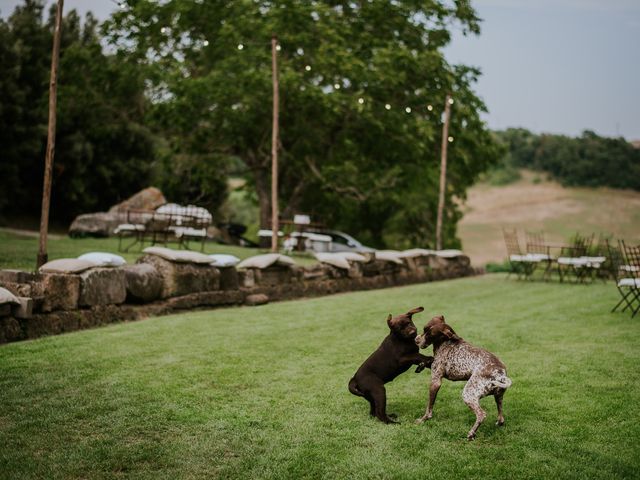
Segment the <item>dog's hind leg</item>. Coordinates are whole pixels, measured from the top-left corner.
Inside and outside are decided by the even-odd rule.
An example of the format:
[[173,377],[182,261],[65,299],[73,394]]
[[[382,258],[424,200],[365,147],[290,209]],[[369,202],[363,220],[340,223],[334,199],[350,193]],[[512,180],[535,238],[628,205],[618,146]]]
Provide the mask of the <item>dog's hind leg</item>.
[[486,417],[486,412],[480,407],[479,399],[486,395],[486,388],[482,381],[472,376],[463,389],[462,396],[465,403],[474,413],[476,417],[476,421],[467,436],[468,441],[475,439],[476,433],[480,425],[482,424]]
[[370,393],[373,399],[375,414],[376,418],[383,422],[387,424],[392,423],[398,423],[386,414],[386,391],[383,385],[376,385],[371,389]]
[[503,389],[499,389],[497,393],[494,394],[494,396],[498,412],[498,416],[496,424],[497,426],[501,426],[504,425],[505,421],[503,413],[502,403],[505,390]]

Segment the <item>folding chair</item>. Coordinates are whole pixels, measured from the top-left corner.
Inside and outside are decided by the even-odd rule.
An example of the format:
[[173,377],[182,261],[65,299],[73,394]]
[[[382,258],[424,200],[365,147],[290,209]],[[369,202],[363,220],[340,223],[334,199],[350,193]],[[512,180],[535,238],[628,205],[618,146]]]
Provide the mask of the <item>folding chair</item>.
[[525,279],[530,278],[537,265],[542,260],[537,259],[533,256],[523,254],[519,244],[517,232],[516,230],[510,231],[503,229],[503,234],[508,256],[509,254],[510,271],[507,278],[514,272],[519,280],[523,275]]
[[621,311],[625,311],[628,307],[632,313],[632,318],[637,314],[640,309],[640,245],[634,246],[628,246],[622,239],[619,243],[619,248],[622,253],[623,264],[619,266],[620,277],[617,282],[617,287],[622,298],[618,304],[613,308],[612,312],[616,310],[623,302],[625,305]]
[[560,282],[572,275],[574,276],[576,283],[584,281],[588,270],[589,260],[586,255],[591,246],[593,239],[593,234],[589,237],[584,237],[576,233],[572,246],[562,247],[560,255],[556,261],[558,273],[560,278]]
[[534,265],[545,265],[545,270],[543,275],[543,279],[547,280],[550,276],[553,259],[550,253],[550,246],[546,244],[543,232],[535,232],[525,231],[526,245],[526,254],[530,257],[540,261]]

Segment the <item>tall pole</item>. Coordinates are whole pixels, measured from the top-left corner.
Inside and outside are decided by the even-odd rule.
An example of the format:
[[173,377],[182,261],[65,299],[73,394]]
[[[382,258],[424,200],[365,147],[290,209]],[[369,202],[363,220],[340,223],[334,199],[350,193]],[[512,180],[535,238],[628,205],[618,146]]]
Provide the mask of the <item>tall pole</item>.
[[442,232],[443,214],[445,198],[447,159],[448,135],[450,116],[451,95],[447,93],[445,103],[445,115],[442,134],[441,155],[441,161],[440,184],[436,231],[436,249],[438,250],[442,249]]
[[60,40],[62,15],[64,0],[58,0],[54,33],[53,40],[53,47],[51,65],[49,99],[48,135],[45,162],[45,166],[40,225],[39,244],[39,249],[37,257],[37,269],[48,261],[47,247],[47,238],[49,218],[49,212],[51,192],[52,170],[55,149],[56,117],[57,76],[60,45]]
[[272,206],[272,243],[271,248],[272,252],[278,252],[278,233],[279,229],[278,214],[278,144],[279,122],[279,90],[277,64],[277,38],[274,34],[271,41],[272,51],[272,68],[273,90],[273,108],[272,131],[272,196],[271,200]]

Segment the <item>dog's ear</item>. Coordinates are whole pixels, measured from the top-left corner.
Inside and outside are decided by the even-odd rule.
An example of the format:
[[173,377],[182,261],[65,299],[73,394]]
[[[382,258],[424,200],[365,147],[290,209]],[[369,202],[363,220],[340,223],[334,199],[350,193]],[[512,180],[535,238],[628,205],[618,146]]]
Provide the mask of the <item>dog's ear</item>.
[[450,326],[446,325],[445,324],[445,328],[442,331],[445,336],[450,340],[457,341],[461,340],[461,339]]
[[392,329],[394,328],[394,323],[392,321],[392,314],[389,314],[387,319],[387,323],[389,328]]
[[406,315],[410,317],[413,315],[421,312],[425,310],[424,309],[423,307],[417,307],[413,309],[406,313]]
[[431,321],[434,322],[440,323],[444,323],[445,321],[445,319],[443,315],[438,315],[433,317],[432,317]]

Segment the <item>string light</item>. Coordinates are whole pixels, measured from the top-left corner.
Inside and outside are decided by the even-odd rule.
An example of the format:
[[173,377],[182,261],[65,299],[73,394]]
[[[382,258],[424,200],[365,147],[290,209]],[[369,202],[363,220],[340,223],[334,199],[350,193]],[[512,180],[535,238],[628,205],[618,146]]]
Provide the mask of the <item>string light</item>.
[[433,110],[433,106],[431,105],[427,105],[427,109],[428,111],[432,111]]
[[160,31],[161,31],[162,34],[166,33],[168,29],[166,28],[168,27],[162,27]]
[[358,100],[358,103],[362,105],[363,103],[364,105],[364,100],[365,102],[364,98],[360,97]]
[[306,71],[311,71],[311,67],[310,65],[306,65],[305,68]]
[[238,50],[242,50],[244,49],[244,45],[241,43],[239,44],[238,44],[237,48]]
[[204,39],[203,44],[205,47],[209,45],[209,41],[208,40],[205,40]]
[[453,98],[449,98],[449,103],[451,106],[454,102]]
[[281,46],[282,45],[278,44],[276,46],[276,51],[281,51]]
[[391,109],[391,105],[387,103],[386,105],[385,103],[385,109],[389,110]]
[[411,113],[412,109],[410,107],[406,107],[405,109],[406,113]]
[[338,90],[339,89],[341,88],[340,84],[336,83],[335,85],[334,83],[334,89]]
[[454,140],[453,136],[449,136],[448,139],[448,140],[450,143],[454,141]]

